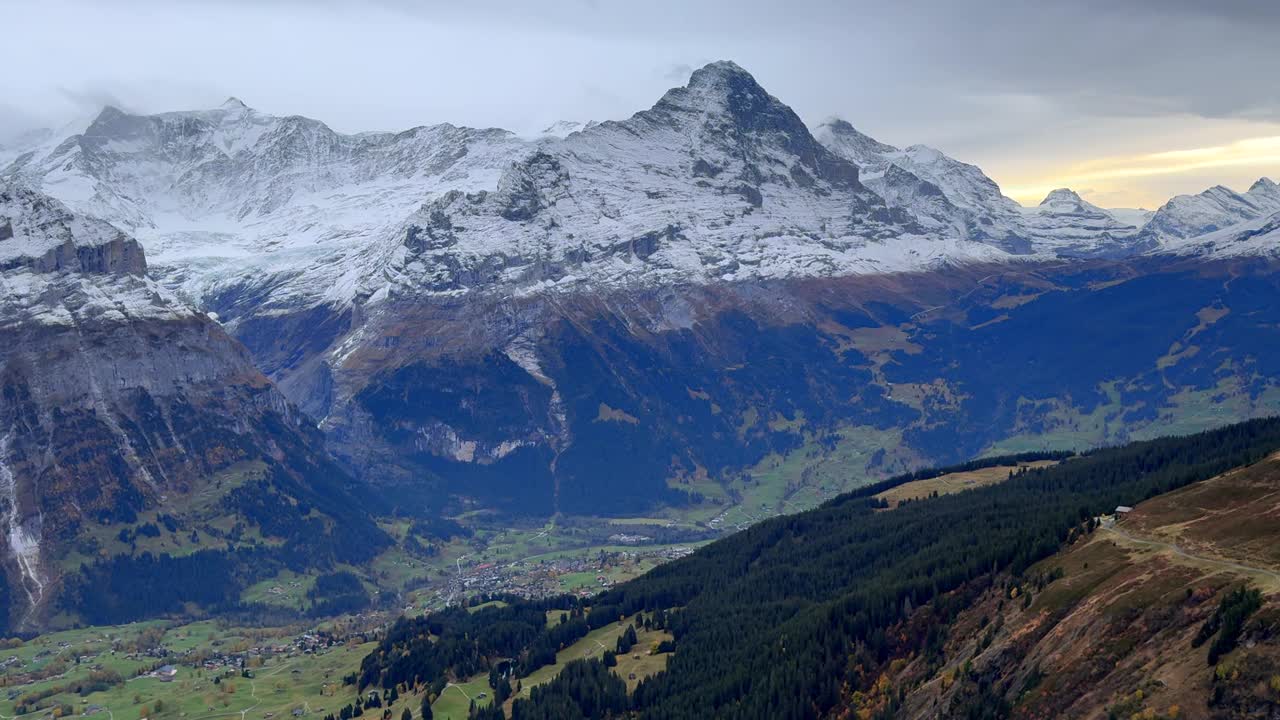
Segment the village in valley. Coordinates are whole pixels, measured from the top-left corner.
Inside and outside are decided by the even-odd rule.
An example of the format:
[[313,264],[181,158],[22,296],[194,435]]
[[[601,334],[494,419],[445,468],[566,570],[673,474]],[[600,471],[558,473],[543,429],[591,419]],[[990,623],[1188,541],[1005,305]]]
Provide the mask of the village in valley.
[[[557,517],[532,523],[475,512],[458,517],[454,533],[429,537],[416,533],[412,519],[388,519],[379,523],[396,543],[367,566],[334,568],[357,576],[370,597],[366,608],[334,618],[306,619],[317,576],[285,571],[250,586],[241,596],[246,608],[270,609],[269,617],[247,612],[214,620],[182,617],[121,625],[66,629],[29,639],[6,639],[0,652],[0,720],[53,720],[73,716],[97,716],[112,720],[266,720],[313,716],[320,720],[359,698],[354,680],[360,664],[393,620],[462,605],[473,611],[508,597],[543,598],[566,594],[586,598],[662,564],[685,557],[712,540],[765,517],[816,505],[836,491],[801,478],[802,466],[773,459],[754,480],[741,480],[724,490],[713,484],[698,488],[710,499],[701,505],[652,517],[618,518]],[[438,701],[446,716],[465,717],[469,701],[489,695],[484,679],[452,678]],[[592,656],[626,629],[622,622],[596,631],[563,652],[566,660]],[[629,685],[665,666],[665,659],[644,651],[623,658]],[[383,718],[400,718],[405,707],[418,714],[421,697],[382,707]],[[641,639],[654,646],[666,636],[646,631]],[[538,681],[551,679],[552,667]]]
[[[0,655],[0,719],[56,720],[74,716],[126,720],[266,720],[313,716],[319,720],[359,698],[354,681],[361,659],[373,649],[387,626],[401,615],[419,615],[453,606],[475,607],[489,597],[540,598],[569,593],[585,598],[664,563],[688,555],[708,540],[677,544],[657,544],[643,530],[627,529],[603,534],[550,526],[534,531],[483,532],[441,543],[424,557],[396,548],[361,575],[371,597],[368,609],[337,618],[302,621],[279,627],[255,627],[261,622],[250,615],[212,620],[163,620],[65,630],[28,639],[4,639]],[[302,610],[315,577],[284,573],[247,590],[245,599],[262,605]],[[441,701],[445,707],[466,692],[485,693],[464,681],[450,686]],[[537,544],[546,551],[512,558],[514,552],[526,553]],[[573,653],[594,652],[598,638]],[[420,699],[400,703],[418,713]],[[394,717],[399,719],[404,708],[396,705]]]
[[585,598],[662,563],[684,557],[694,552],[693,546],[670,546],[653,549],[602,551],[577,556],[568,555],[540,561],[536,563],[518,562],[507,564],[484,562],[469,566],[460,566],[459,573],[449,577],[443,587],[435,588],[428,598],[419,593],[420,608],[406,607],[407,613],[417,609],[438,608],[453,604],[461,598],[479,595],[513,595],[533,599],[553,596],[569,592]]

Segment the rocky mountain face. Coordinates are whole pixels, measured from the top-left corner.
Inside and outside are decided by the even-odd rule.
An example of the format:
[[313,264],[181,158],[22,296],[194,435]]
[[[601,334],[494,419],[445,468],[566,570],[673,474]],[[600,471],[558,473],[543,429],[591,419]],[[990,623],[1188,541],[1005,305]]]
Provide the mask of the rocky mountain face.
[[1152,262],[1149,266],[1096,262],[1063,268],[975,266],[938,273],[735,284],[554,299],[493,300],[408,305],[365,327],[364,343],[336,365],[334,398],[325,422],[336,451],[387,480],[437,477],[445,494],[461,490],[509,507],[582,512],[633,512],[654,502],[680,502],[705,478],[725,477],[774,453],[844,443],[869,447],[846,471],[869,477],[1004,448],[1086,446],[1154,434],[1195,422],[1199,406],[1218,407],[1233,416],[1266,414],[1276,409],[1278,372],[1265,344],[1277,341],[1274,265]]
[[1266,178],[1260,178],[1246,193],[1238,193],[1220,185],[1196,195],[1182,195],[1174,197],[1158,210],[1143,229],[1143,233],[1161,239],[1174,239],[1185,240],[1230,228],[1236,225],[1265,218],[1280,212],[1280,185]]
[[[1280,606],[1266,589],[1251,606],[1245,589],[1266,584],[1277,535],[1272,497],[1280,485],[1280,459],[1276,456],[1177,491],[1145,500],[1126,517],[1070,538],[1062,550],[1016,578],[1002,575],[986,589],[965,588],[946,599],[954,614],[946,639],[927,651],[918,644],[899,654],[883,687],[908,688],[895,713],[902,717],[968,717],[979,708],[1009,707],[1012,715],[1048,717],[1145,717],[1216,718],[1266,717],[1280,712],[1280,700],[1270,682],[1280,661]],[[903,622],[895,637],[909,637],[940,608],[928,608]],[[1220,615],[1234,604],[1248,605],[1241,622],[1221,628]],[[854,708],[884,704],[887,693],[864,693],[847,703]]]
[[[699,484],[724,479],[774,453],[857,441],[873,446],[850,471],[874,475],[1001,448],[1088,445],[1274,410],[1280,373],[1266,347],[1275,337],[1274,229],[1265,220],[1276,185],[1262,181],[1235,203],[1175,199],[1151,217],[1099,208],[1063,189],[1029,210],[1008,199],[982,170],[924,146],[892,148],[837,120],[813,130],[739,66],[721,62],[702,68],[650,108],[622,121],[559,125],[533,141],[502,131],[438,126],[345,136],[307,118],[268,116],[233,100],[214,110],[138,116],[107,108],[84,132],[24,151],[1,171],[135,235],[148,251],[155,282],[136,283],[192,302],[247,348],[254,363],[327,437],[329,450],[363,479],[440,510],[465,497],[523,512],[628,512],[657,503],[696,502]],[[1210,240],[1178,207],[1207,203],[1246,223]],[[222,332],[197,315],[193,326]]]
[[848,122],[837,119],[822,124],[816,134],[830,149],[864,168],[863,180],[892,206],[902,208],[940,232],[950,232],[969,239],[993,243],[1013,253],[1076,258],[1130,257],[1161,249],[1158,235],[1139,234],[1151,216],[1142,212],[1106,210],[1083,200],[1074,191],[1064,188],[1053,191],[1036,208],[1024,208],[1002,194],[998,186],[976,166],[962,163],[930,147],[918,145],[899,149],[874,140],[856,130]]
[[402,278],[395,291],[457,292],[501,288],[508,293],[630,287],[872,272],[919,267],[939,258],[999,256],[993,248],[925,236],[910,214],[893,209],[859,181],[858,167],[819,144],[794,112],[763,90],[744,70],[722,62],[696,71],[687,86],[668,92],[654,107],[627,120],[601,123],[541,147],[506,170],[492,192],[445,194],[410,216],[388,268]]
[[185,498],[208,489],[213,477],[240,463],[260,463],[276,474],[276,484],[295,482],[318,486],[307,475],[333,473],[330,491],[341,497],[345,477],[324,456],[321,437],[257,369],[245,349],[202,313],[184,304],[148,276],[144,252],[136,240],[110,224],[74,213],[57,200],[20,186],[0,186],[0,449],[0,523],[4,532],[3,570],[7,580],[0,622],[22,627],[37,625],[50,612],[76,567],[71,558],[88,553],[82,543],[106,526],[135,523],[140,515],[157,511],[181,517]]
[[1064,188],[1051,191],[1037,208],[1023,210],[1023,225],[1031,236],[1053,240],[1060,254],[1084,257],[1127,257],[1141,251],[1156,249],[1160,245],[1149,237],[1137,239],[1139,228],[1114,214],[1084,200],[1072,190]]
[[1193,257],[1213,256],[1230,257],[1274,256],[1280,253],[1280,212],[1230,226],[1225,229],[1181,240],[1171,240],[1166,243],[1166,252]]
[[317,121],[300,117],[275,117],[256,112],[234,98],[212,110],[136,116],[108,107],[81,133],[22,153],[0,175],[40,187],[76,210],[106,220],[135,235],[146,246],[157,276],[184,296],[224,312],[245,311],[227,298],[246,299],[247,306],[257,311],[350,294],[332,284],[350,263],[349,256],[400,222],[414,208],[442,189],[465,190],[489,188],[513,157],[530,145],[508,132],[438,125],[394,133],[339,134]]
[[1026,254],[1036,249],[1027,233],[1020,225],[1020,206],[1002,194],[998,186],[976,166],[960,162],[930,147],[917,144],[902,150],[879,142],[861,133],[846,121],[835,119],[822,124],[817,130],[817,138],[834,152],[865,169],[867,183],[893,205],[909,212],[914,216],[934,220],[933,230],[992,243],[1012,253]]

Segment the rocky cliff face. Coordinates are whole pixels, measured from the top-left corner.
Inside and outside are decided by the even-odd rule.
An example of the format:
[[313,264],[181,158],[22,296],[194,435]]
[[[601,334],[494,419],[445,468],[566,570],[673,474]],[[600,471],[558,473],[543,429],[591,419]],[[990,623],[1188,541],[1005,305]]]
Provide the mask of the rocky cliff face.
[[408,218],[396,247],[385,251],[384,276],[375,276],[369,291],[389,285],[394,294],[498,291],[508,295],[546,292],[569,293],[606,289],[916,269],[939,261],[1003,256],[995,247],[928,236],[910,214],[892,208],[859,181],[859,167],[821,145],[791,109],[763,90],[748,73],[731,63],[718,63],[696,71],[687,86],[671,90],[651,108],[623,121],[601,123],[549,144],[510,166],[492,192],[445,194]]
[[180,514],[180,499],[204,488],[216,473],[239,462],[265,460],[288,471],[323,457],[318,437],[280,392],[256,369],[244,348],[204,315],[183,304],[147,276],[143,252],[136,241],[111,225],[73,213],[57,201],[21,187],[0,187],[0,226],[11,229],[1,241],[0,305],[0,526],[4,533],[3,567],[9,586],[8,620],[17,625],[38,625],[59,592],[69,548],[89,527],[134,522],[141,512],[158,508]]
[[701,478],[725,478],[773,453],[835,441],[834,431],[875,440],[880,452],[868,452],[845,471],[868,478],[930,463],[957,461],[995,449],[1092,446],[1196,424],[1201,404],[1248,417],[1276,410],[1279,369],[1265,346],[1275,340],[1274,265],[1151,262],[1144,266],[1102,261],[1077,265],[975,266],[933,273],[634,290],[573,297],[464,297],[427,303],[411,299],[365,319],[322,376],[308,381],[329,391],[323,415],[332,448],[365,476],[402,485],[426,485],[436,506],[452,495],[476,498],[519,511],[635,512],[654,503],[687,501]]
[[16,271],[39,275],[62,273],[142,276],[147,270],[142,246],[121,231],[100,220],[72,215],[61,204],[49,197],[20,187],[0,188],[0,272]]
[[1143,229],[1146,234],[1162,239],[1188,239],[1228,229],[1238,224],[1257,220],[1280,212],[1280,186],[1266,178],[1260,178],[1246,193],[1239,193],[1223,186],[1216,186],[1196,195],[1182,195],[1174,197],[1158,210]]
[[[843,120],[835,119],[818,126],[817,136],[829,149],[864,168],[864,181],[890,205],[909,213],[937,232],[950,232],[973,240],[989,242],[1014,253],[1078,258],[1131,257],[1161,248],[1157,238],[1138,234],[1150,213],[1106,210],[1087,202],[1069,188],[1052,191],[1036,208],[1025,208],[1003,195],[996,183],[978,167],[960,162],[930,147],[918,145],[900,149],[873,140]],[[1138,225],[1129,220],[1134,217],[1143,218]]]
[[1115,214],[1086,201],[1070,189],[1062,188],[1050,192],[1038,207],[1023,210],[1022,222],[1028,234],[1034,237],[1048,239],[1058,246],[1060,254],[1077,257],[1129,257],[1137,253],[1158,248],[1159,244],[1149,237],[1138,237],[1139,227],[1121,219]]
[[[1025,211],[979,169],[921,144],[895,149],[835,120],[811,132],[794,112],[733,63],[712,63],[629,119],[562,128],[532,141],[501,131],[435,126],[394,133],[342,135],[306,118],[267,116],[233,101],[211,110],[138,116],[107,109],[87,132],[22,152],[4,171],[137,233],[163,286],[216,316],[278,387],[328,434],[335,452],[370,481],[429,488],[431,508],[467,495],[534,512],[560,508],[618,511],[657,501],[682,501],[700,478],[724,477],[774,451],[827,440],[836,428],[896,434],[859,472],[950,460],[1013,443],[1088,445],[1204,417],[1202,405],[1239,417],[1273,408],[1276,368],[1258,341],[1274,339],[1274,310],[1256,302],[1275,290],[1265,248],[1275,237],[1266,224],[1168,258],[1173,237],[1139,229],[1145,216],[1099,209],[1066,190]],[[154,285],[138,281],[129,312],[174,306],[145,300]],[[23,290],[33,314],[52,310]],[[1260,197],[1274,190],[1263,182],[1247,194]],[[619,470],[617,455],[637,459]]]

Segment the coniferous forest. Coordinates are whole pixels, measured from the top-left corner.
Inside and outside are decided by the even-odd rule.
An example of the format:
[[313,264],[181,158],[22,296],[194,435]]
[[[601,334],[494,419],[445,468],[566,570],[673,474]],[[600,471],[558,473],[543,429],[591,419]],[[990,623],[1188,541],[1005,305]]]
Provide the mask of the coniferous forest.
[[1280,0],[1067,2],[586,2],[360,2],[126,2],[0,0],[9,69],[0,108],[0,720],[657,720],[1280,719],[1280,151],[1276,94]]
[[[907,504],[892,512],[876,512],[877,504],[866,492],[851,492],[809,512],[767,520],[583,603],[567,596],[559,604],[569,609],[563,622],[544,629],[539,623],[550,603],[517,603],[472,614],[457,609],[399,623],[362,665],[361,686],[393,687],[398,683],[443,683],[445,675],[478,672],[498,658],[514,658],[514,678],[554,660],[554,649],[596,628],[638,612],[658,613],[675,637],[675,651],[666,671],[642,682],[630,699],[618,694],[616,679],[600,663],[567,666],[560,679],[517,701],[512,712],[519,718],[599,718],[629,715],[666,720],[690,718],[813,718],[836,707],[843,693],[871,681],[855,668],[886,662],[895,641],[885,631],[911,611],[965,585],[1000,572],[1023,573],[1031,564],[1056,552],[1069,538],[1092,530],[1095,516],[1259,460],[1280,447],[1280,418],[1247,422],[1187,437],[1167,438],[1090,452],[1057,465],[1018,474],[1006,483]],[[924,633],[935,640],[946,633],[946,612]]]

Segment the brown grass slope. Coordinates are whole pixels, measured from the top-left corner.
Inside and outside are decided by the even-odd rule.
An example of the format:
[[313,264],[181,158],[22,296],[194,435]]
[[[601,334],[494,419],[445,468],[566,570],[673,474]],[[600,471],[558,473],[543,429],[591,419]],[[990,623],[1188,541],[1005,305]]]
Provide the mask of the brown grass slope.
[[[877,713],[906,718],[963,717],[1072,718],[1280,718],[1280,496],[1280,454],[1265,461],[1141,503],[1127,517],[1079,537],[1063,551],[1032,568],[1022,579],[1001,577],[987,587],[971,590],[940,651],[908,646],[883,668],[875,692],[851,696],[842,717],[877,717]],[[1194,638],[1229,591],[1247,585],[1263,592],[1263,607],[1245,621],[1237,648],[1212,665],[1208,662],[1209,641],[1194,647]],[[920,636],[913,626],[929,622],[938,610],[922,607],[899,629],[902,637]]]

